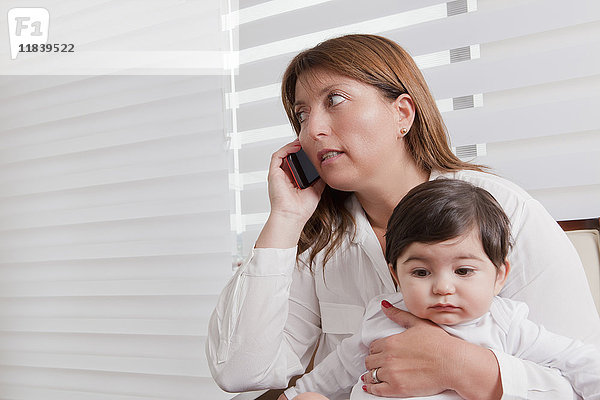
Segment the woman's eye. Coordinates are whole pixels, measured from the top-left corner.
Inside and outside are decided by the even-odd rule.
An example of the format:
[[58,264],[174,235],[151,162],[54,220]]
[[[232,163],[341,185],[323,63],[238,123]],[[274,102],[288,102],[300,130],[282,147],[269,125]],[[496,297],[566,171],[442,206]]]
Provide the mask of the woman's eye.
[[295,114],[298,121],[298,122],[303,123],[307,116],[305,111],[300,111]]
[[330,106],[334,106],[340,103],[346,99],[342,96],[338,94],[330,94],[328,98],[329,100],[329,104]]
[[465,276],[469,275],[474,271],[470,268],[459,268],[455,270],[455,273],[460,276]]
[[412,275],[418,277],[425,277],[429,275],[429,272],[426,270],[422,269],[412,270]]

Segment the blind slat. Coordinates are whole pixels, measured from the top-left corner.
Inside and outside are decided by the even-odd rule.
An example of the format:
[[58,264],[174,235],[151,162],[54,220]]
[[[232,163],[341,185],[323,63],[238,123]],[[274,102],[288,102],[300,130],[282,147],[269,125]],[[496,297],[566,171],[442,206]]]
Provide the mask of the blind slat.
[[119,280],[69,281],[65,282],[55,281],[25,282],[9,282],[0,285],[1,297],[49,297],[72,296],[158,296],[181,295],[216,295],[220,294],[220,288],[216,288],[214,283],[201,279],[173,280],[164,279],[160,280]]
[[[85,392],[100,393],[104,395],[104,399],[122,395],[137,396],[145,398],[159,398],[163,400],[198,400],[198,394],[223,396],[222,392],[212,383],[212,378],[164,376],[149,374],[138,374],[62,369],[19,367],[8,367],[0,366],[0,395],[5,397],[4,387],[10,387],[16,390],[21,387],[36,388],[41,393],[53,394],[53,391],[45,392],[46,389],[54,390],[58,393],[64,392]],[[224,398],[232,398],[230,394]],[[81,397],[73,396],[72,398],[76,399]],[[213,397],[216,399],[224,397]]]
[[91,223],[106,221],[131,221],[137,219],[158,218],[172,216],[188,215],[192,216],[208,212],[228,211],[228,197],[222,194],[214,195],[207,194],[199,198],[191,198],[183,200],[135,202],[113,206],[78,209],[73,209],[32,213],[21,215],[13,215],[3,218],[0,228],[0,235],[5,231],[11,231],[25,229]]
[[114,373],[125,373],[148,374],[163,376],[194,377],[201,377],[211,375],[205,359],[190,360],[184,359],[141,357],[117,357],[89,355],[46,353],[31,353],[23,351],[16,352],[2,351],[0,365],[9,366],[44,368],[73,369],[88,371],[108,371]]
[[564,11],[564,3],[559,0],[534,0],[530,1],[504,2],[480,2],[477,11],[456,15],[450,18],[438,20],[396,31],[385,32],[385,36],[398,42],[414,56],[455,48],[477,44],[499,43],[510,39],[518,42],[521,38],[532,35],[545,34],[560,29],[598,21],[600,17],[600,4],[594,1],[578,0],[569,3],[569,12]]
[[[3,278],[3,282],[56,281],[99,280],[182,279],[203,279],[207,281],[217,281],[231,277],[230,265],[231,256],[230,252],[185,255],[147,256],[124,258],[107,258],[88,260],[65,260],[10,264],[0,264],[0,274]],[[208,265],[215,268],[204,268]]]
[[[132,170],[135,165],[151,164],[148,160],[152,157],[151,162],[164,169],[169,167],[163,163],[173,164],[182,160],[186,159],[209,168],[211,164],[206,162],[207,159],[214,162],[217,157],[222,157],[223,147],[223,138],[216,133],[211,135],[200,135],[192,134],[147,141],[67,154],[4,165],[0,172],[0,185],[9,181],[22,181],[33,177],[45,179],[54,175],[80,174],[90,171],[105,171],[110,168],[117,168],[128,167]],[[214,169],[224,169],[222,164]]]
[[[536,153],[532,148],[532,153],[528,158],[513,159],[506,157],[498,161],[495,157],[490,157],[489,161],[495,164],[498,172],[529,190],[536,190],[555,187],[584,186],[600,184],[600,150],[582,148],[577,152],[560,154],[559,156]],[[538,174],[534,176],[521,174],[522,169],[544,171],[544,174]],[[564,135],[567,141],[569,135]]]
[[[440,6],[445,9],[446,0],[381,0],[366,2],[359,1],[351,2],[344,0],[334,0],[311,6],[276,14],[270,17],[264,17],[252,22],[247,23],[240,26],[240,49],[246,49],[261,45],[268,41],[278,41],[296,37],[322,30],[326,30],[334,26],[346,26],[360,23],[367,20],[371,20],[436,5]],[[310,21],[310,23],[297,24],[297,21]],[[324,17],[334,15],[335,19]],[[239,13],[244,13],[245,9],[241,9]]]
[[[142,101],[135,103],[131,102],[126,105],[115,106],[114,95],[105,97],[101,105],[94,105],[92,111],[66,104],[58,112],[56,107],[44,108],[35,113],[23,112],[11,115],[3,120],[3,128],[7,130],[30,127],[46,123],[58,121],[63,123],[78,118],[85,119],[90,123],[90,117],[95,117],[100,119],[109,118],[125,118],[125,122],[131,121],[138,124],[142,121],[164,120],[165,117],[171,120],[190,118],[189,107],[193,104],[199,110],[198,114],[219,114],[222,108],[221,101],[217,102],[214,98],[204,98],[197,95],[183,95],[174,96],[168,100]],[[171,110],[165,115],[165,107]],[[216,96],[221,93],[212,93]]]
[[363,21],[348,25],[332,27],[328,29],[316,32],[312,32],[290,38],[258,45],[253,47],[240,49],[240,64],[255,62],[261,59],[292,52],[298,52],[305,48],[325,39],[343,34],[347,32],[362,33],[379,33],[408,26],[415,25],[426,22],[447,17],[447,8],[445,4],[437,4],[426,7],[394,14],[390,14],[368,21]]
[[0,351],[13,351],[20,350],[35,353],[51,352],[58,354],[86,354],[118,357],[123,356],[134,358],[149,357],[157,358],[198,359],[200,354],[188,352],[190,347],[202,346],[206,343],[204,337],[197,336],[171,335],[100,334],[90,333],[86,334],[68,333],[49,333],[45,335],[40,332],[0,332]]
[[219,156],[202,158],[192,158],[162,161],[162,163],[150,162],[132,165],[127,168],[123,166],[68,174],[60,174],[49,179],[35,178],[19,181],[12,181],[0,189],[0,197],[30,195],[36,193],[42,193],[89,187],[100,185],[117,184],[136,181],[169,177],[175,177],[190,174],[214,171],[215,174],[228,175],[223,170],[225,166],[224,160]]
[[208,323],[198,320],[169,318],[165,319],[155,318],[138,318],[125,320],[121,318],[94,318],[86,317],[70,318],[54,317],[50,318],[42,317],[9,317],[3,317],[3,323],[0,327],[0,332],[29,333],[48,333],[91,334],[160,336],[169,335],[178,337],[183,336],[191,336],[195,337],[206,334]]
[[[174,122],[153,123],[90,135],[85,137],[61,138],[44,143],[24,145],[4,149],[0,148],[0,163],[5,164],[58,156],[120,146],[132,145],[143,142],[192,135],[203,136],[216,135],[218,131],[218,121],[197,118],[184,121],[176,121],[176,129],[171,128]],[[37,129],[41,136],[47,137],[47,129]],[[138,135],[124,134],[132,129],[136,131]]]
[[549,188],[538,190],[531,190],[530,194],[535,198],[542,203],[554,218],[560,220],[565,220],[587,218],[597,218],[598,214],[598,200],[600,197],[600,184],[596,185],[582,186],[565,186]]
[[[77,104],[85,109],[89,109],[91,105],[96,109],[103,107],[121,108],[140,103],[139,93],[144,93],[144,102],[149,103],[155,101],[173,98],[173,93],[182,96],[194,94],[200,91],[207,92],[220,89],[218,79],[204,79],[203,86],[199,88],[197,79],[191,79],[187,77],[154,77],[155,82],[151,87],[147,86],[143,80],[135,77],[127,83],[125,77],[121,76],[114,79],[100,79],[79,81],[74,83],[65,83],[45,89],[40,89],[17,96],[11,94],[10,101],[0,111],[0,118],[4,119],[16,113],[22,113],[29,108],[34,108],[37,114],[43,111],[53,112],[64,111],[64,105],[71,104]],[[129,90],[122,90],[125,85]],[[54,78],[58,82],[65,82]],[[118,93],[118,98],[114,95]],[[76,107],[73,111],[78,111]]]
[[8,297],[0,298],[0,316],[4,317],[35,318],[63,318],[104,319],[109,320],[120,319],[123,325],[127,325],[130,319],[150,319],[171,320],[205,318],[211,314],[216,299],[216,295],[204,295],[134,296],[82,296],[20,297]]
[[[0,395],[12,399],[37,399],[51,396],[58,399],[65,400],[106,400],[108,393],[100,392],[88,392],[69,390],[63,390],[47,388],[39,388],[30,386],[16,385],[3,383],[2,389],[0,389]],[[124,395],[120,394],[110,393],[111,400],[165,400],[164,398],[150,397],[146,396]],[[229,399],[230,397],[221,397],[223,399]],[[212,397],[217,400],[219,397]]]
[[[9,197],[0,197],[0,217],[7,218],[17,215],[25,216],[29,213],[48,212],[66,212],[87,209],[93,213],[96,208],[142,203],[151,199],[156,202],[162,200],[166,202],[194,198],[209,198],[218,194],[226,198],[229,194],[221,191],[224,186],[225,172],[208,171],[203,173],[182,175],[102,185],[95,185],[90,187],[67,189],[66,190]],[[196,184],[203,181],[203,185]]]
[[[423,72],[434,95],[438,98],[457,97],[471,94],[491,92],[544,84],[586,77],[594,77],[600,70],[600,59],[595,55],[600,53],[600,41],[577,46],[561,48],[556,50],[537,53],[534,49],[526,55],[516,54],[506,58],[486,61],[485,58],[457,64],[453,64]],[[496,79],[489,79],[492,75]]]
[[[594,112],[600,107],[600,98],[596,96],[564,101],[557,99],[549,99],[546,103],[524,106],[517,108],[510,108],[510,104],[463,110],[445,115],[444,118],[452,139],[453,145],[458,146],[476,143],[491,143],[499,141],[513,140],[554,135],[565,133],[595,130],[598,126],[598,122]],[[562,118],[548,118],[559,114]]]

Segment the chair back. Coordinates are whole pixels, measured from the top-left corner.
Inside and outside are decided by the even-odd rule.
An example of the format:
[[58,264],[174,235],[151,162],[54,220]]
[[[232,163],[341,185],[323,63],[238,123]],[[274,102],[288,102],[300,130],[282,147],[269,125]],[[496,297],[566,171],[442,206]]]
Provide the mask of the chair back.
[[600,314],[600,219],[587,219],[585,220],[559,221],[559,223],[575,247],[582,261],[594,300],[597,309]]

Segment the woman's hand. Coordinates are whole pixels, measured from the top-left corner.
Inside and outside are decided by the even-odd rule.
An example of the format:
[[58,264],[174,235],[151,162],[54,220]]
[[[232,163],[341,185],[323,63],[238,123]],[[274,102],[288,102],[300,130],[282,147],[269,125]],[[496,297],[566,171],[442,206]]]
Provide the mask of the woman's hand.
[[287,155],[299,151],[301,147],[299,140],[295,141],[284,146],[274,153],[271,158],[268,176],[268,190],[271,207],[271,213],[278,213],[295,218],[305,222],[310,218],[317,206],[322,192],[325,186],[324,182],[320,179],[311,186],[305,189],[300,189],[295,186],[290,172],[284,160]]
[[[449,389],[454,390],[464,399],[500,399],[502,391],[499,368],[493,352],[451,336],[438,326],[429,321],[423,320],[409,313],[393,307],[383,307],[384,313],[395,322],[408,329],[402,333],[373,341],[370,346],[370,353],[365,362],[368,373],[362,376],[366,384],[366,391],[375,395],[389,397],[408,397],[433,395]],[[373,383],[370,371],[378,367],[377,378],[381,383]]]
[[256,247],[289,248],[296,245],[302,229],[315,210],[325,186],[324,182],[320,179],[311,186],[302,190],[296,187],[289,171],[283,160],[288,154],[300,151],[300,144],[297,140],[282,147],[272,155],[269,168],[268,179],[268,190],[271,207],[270,215],[256,243]]

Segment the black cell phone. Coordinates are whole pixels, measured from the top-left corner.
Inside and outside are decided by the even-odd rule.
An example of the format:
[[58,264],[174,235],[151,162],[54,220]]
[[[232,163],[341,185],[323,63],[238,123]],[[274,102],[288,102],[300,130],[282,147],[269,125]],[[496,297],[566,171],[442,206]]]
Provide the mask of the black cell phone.
[[319,178],[319,174],[304,151],[301,148],[298,152],[289,154],[285,159],[291,172],[296,185],[299,189],[304,189],[308,187]]

